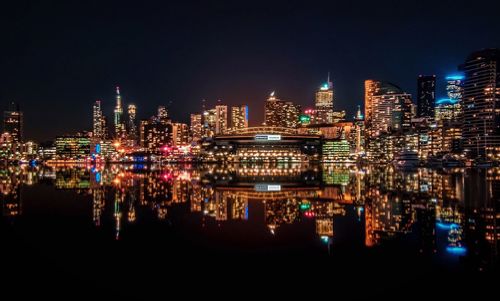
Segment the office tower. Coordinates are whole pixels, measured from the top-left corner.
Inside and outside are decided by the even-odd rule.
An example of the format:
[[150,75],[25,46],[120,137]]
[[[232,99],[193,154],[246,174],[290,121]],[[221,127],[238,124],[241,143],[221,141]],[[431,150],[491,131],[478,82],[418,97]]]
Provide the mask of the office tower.
[[172,135],[171,142],[172,140],[172,145],[177,146],[185,145],[189,143],[189,128],[187,124],[181,123],[172,123]]
[[236,106],[232,107],[231,112],[231,126],[233,130],[248,128],[248,106],[246,105],[239,105],[241,106]]
[[228,106],[226,105],[219,105],[221,104],[215,106],[216,115],[215,134],[217,135],[224,134],[227,132],[228,128]]
[[365,112],[370,115],[370,119],[365,121],[366,126],[371,136],[377,136],[383,133],[397,132],[406,130],[411,127],[411,119],[412,115],[411,110],[412,106],[411,95],[404,92],[396,85],[386,82],[369,80],[365,82],[365,96]]
[[352,131],[352,136],[353,136],[351,140],[354,141],[354,151],[357,155],[358,154],[364,153],[365,149],[365,128],[364,117],[362,113],[361,114],[361,109],[359,105],[358,108],[355,118],[354,116],[354,131]]
[[443,121],[454,122],[459,122],[461,115],[462,110],[461,109],[461,105],[459,99],[444,98],[446,99],[440,99],[436,101],[435,112],[435,121],[439,123],[439,122]]
[[136,106],[133,104],[129,104],[127,109],[128,119],[128,136],[131,140],[135,140],[137,138],[137,134],[136,115]]
[[196,142],[202,139],[202,115],[200,114],[191,114],[190,117],[190,128],[192,139],[192,140]]
[[140,146],[151,152],[156,152],[160,151],[162,147],[171,144],[172,140],[172,125],[168,123],[157,122],[154,118],[151,120],[142,120],[140,123]]
[[157,113],[157,118],[159,122],[166,123],[168,122],[168,112],[165,106],[158,106]]
[[105,139],[106,135],[106,126],[104,117],[101,106],[101,102],[100,100],[96,100],[93,106],[93,137],[99,138],[101,139]]
[[473,53],[468,56],[464,64],[459,67],[464,74],[462,105],[463,115],[463,144],[464,150],[468,151],[474,157],[489,157],[493,159],[498,159],[498,154],[500,150],[500,109],[500,67],[500,50],[496,49],[485,49]]
[[316,92],[315,99],[315,106],[316,116],[315,121],[320,124],[323,123],[333,123],[333,86],[328,74],[327,82],[321,86],[319,90]]
[[463,82],[465,78],[463,75],[459,74],[454,74],[456,75],[450,75],[446,77],[446,88],[447,96],[449,99],[461,101],[462,100],[463,88]]
[[279,99],[275,96],[275,92],[272,92],[267,100],[265,104],[265,125],[267,126],[278,127],[297,128],[299,124],[299,118],[301,110],[300,106],[288,101],[284,101]]
[[436,75],[420,75],[417,80],[417,116],[419,117],[434,118],[435,97],[436,83]]
[[125,136],[126,131],[125,130],[125,126],[123,122],[123,112],[121,96],[119,87],[117,85],[116,90],[116,106],[114,110],[114,122],[115,134],[115,138],[120,139],[124,138]]
[[23,142],[23,129],[24,127],[23,112],[20,111],[18,103],[11,102],[9,105],[8,110],[4,112],[4,132],[10,133],[11,137],[13,143],[19,143]]
[[203,125],[202,136],[205,137],[212,137],[215,135],[216,123],[216,110],[215,108],[213,109],[205,110],[203,113]]

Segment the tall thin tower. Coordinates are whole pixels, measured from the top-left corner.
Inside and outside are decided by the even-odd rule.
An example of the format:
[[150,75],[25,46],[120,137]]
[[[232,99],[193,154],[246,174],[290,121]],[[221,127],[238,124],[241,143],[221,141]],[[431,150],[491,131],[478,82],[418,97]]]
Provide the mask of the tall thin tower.
[[117,138],[123,138],[124,132],[124,127],[122,118],[123,114],[123,110],[122,105],[120,91],[119,87],[117,85],[116,90],[116,106],[114,110],[114,116],[115,136]]

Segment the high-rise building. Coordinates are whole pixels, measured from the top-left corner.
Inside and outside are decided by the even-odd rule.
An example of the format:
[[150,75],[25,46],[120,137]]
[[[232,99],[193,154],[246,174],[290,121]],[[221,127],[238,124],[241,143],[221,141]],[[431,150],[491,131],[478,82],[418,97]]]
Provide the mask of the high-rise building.
[[293,102],[280,100],[275,96],[275,92],[272,92],[266,102],[265,107],[265,125],[267,126],[278,127],[297,128],[299,124],[299,118],[301,111],[300,105],[295,105]]
[[454,122],[458,122],[461,116],[461,105],[459,99],[444,98],[446,99],[440,99],[436,101],[435,112],[435,118],[436,122],[445,121]]
[[101,102],[100,100],[96,100],[93,106],[93,137],[104,139],[106,135],[106,126],[104,117],[101,106]]
[[128,119],[128,135],[129,139],[134,140],[138,139],[137,138],[137,134],[136,115],[136,106],[133,104],[129,104],[127,109]]
[[142,120],[140,123],[140,143],[141,147],[145,148],[149,151],[156,152],[166,145],[171,144],[172,134],[172,125],[168,123],[157,122],[156,120]]
[[233,106],[231,110],[231,126],[233,130],[248,128],[248,106],[246,105],[241,105],[239,106]]
[[23,112],[20,111],[18,103],[11,102],[7,111],[4,111],[4,132],[10,133],[11,137],[13,143],[19,143],[23,142],[23,126],[24,128]]
[[189,143],[189,128],[187,124],[181,123],[172,123],[172,135],[171,142],[172,140],[172,145],[176,146],[185,145]]
[[215,108],[213,109],[209,109],[204,111],[203,114],[203,125],[202,136],[205,137],[212,137],[215,135],[216,125],[216,110]]
[[202,137],[202,127],[203,129],[202,122],[202,115],[200,114],[191,114],[190,117],[190,128],[192,139],[192,140],[196,142],[200,140]]
[[117,85],[116,90],[116,106],[114,110],[114,122],[115,134],[115,138],[120,139],[124,138],[126,133],[125,128],[125,126],[123,122],[123,112],[122,101],[119,88]]
[[462,108],[463,112],[463,144],[464,150],[468,151],[474,157],[489,157],[496,160],[500,151],[500,49],[485,49],[473,53],[468,56],[464,64],[460,66],[460,70],[464,72],[465,78],[463,84]]
[[215,134],[218,135],[226,133],[228,129],[228,106],[226,105],[219,105],[221,104],[215,106],[216,115]]
[[315,123],[333,123],[333,99],[334,95],[333,90],[333,86],[331,81],[329,75],[328,76],[327,82],[322,85],[316,93],[315,98],[315,108],[316,114]]
[[163,123],[167,123],[168,121],[168,112],[165,106],[158,106],[157,113],[157,118],[159,122]]
[[454,74],[456,75],[450,75],[446,77],[446,88],[447,96],[449,99],[461,101],[462,100],[463,88],[463,82],[465,78],[463,75],[459,74]]
[[436,85],[436,75],[420,75],[417,80],[417,116],[420,117],[434,118],[435,97]]
[[407,130],[411,127],[412,107],[411,95],[404,92],[397,86],[391,83],[371,80],[365,81],[365,91],[365,112],[371,116],[365,120],[366,126],[371,136],[377,136],[383,133],[387,133]]

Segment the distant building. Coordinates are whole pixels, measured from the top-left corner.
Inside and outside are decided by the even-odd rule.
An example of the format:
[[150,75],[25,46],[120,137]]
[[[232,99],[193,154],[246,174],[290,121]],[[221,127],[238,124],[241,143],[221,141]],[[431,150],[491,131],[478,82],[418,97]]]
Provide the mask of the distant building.
[[19,110],[19,105],[13,102],[9,106],[8,110],[4,112],[4,127],[3,131],[10,133],[11,137],[13,143],[22,143],[24,138],[23,133],[24,125],[23,112]]
[[234,130],[248,128],[248,106],[246,105],[242,105],[238,106],[233,106],[231,109],[231,128]]
[[279,99],[275,97],[275,93],[272,92],[266,102],[265,107],[265,125],[274,127],[297,128],[299,125],[299,118],[301,111],[301,107],[289,101],[284,101]]
[[463,147],[474,157],[489,157],[498,161],[500,150],[500,109],[500,67],[500,49],[485,49],[473,53],[468,56],[464,64],[459,67],[464,74],[462,106],[463,112]]
[[120,91],[120,89],[117,85],[116,90],[116,105],[114,111],[114,120],[115,138],[117,139],[121,139],[125,138],[126,134],[125,125],[123,119],[123,112],[122,101]]
[[187,124],[181,123],[172,123],[172,132],[171,145],[175,146],[179,146],[188,144],[189,142],[189,128]]
[[128,135],[129,139],[135,141],[137,138],[137,134],[136,115],[136,106],[133,104],[129,104],[127,109],[128,117]]
[[172,125],[167,123],[159,122],[154,121],[156,120],[142,120],[140,124],[140,146],[144,148],[150,152],[158,152],[163,147],[171,143],[172,135]]
[[104,139],[106,138],[106,123],[101,106],[101,101],[97,99],[94,103],[93,108],[93,137]]
[[216,105],[215,110],[215,115],[216,120],[215,125],[215,134],[219,135],[222,134],[226,133],[228,129],[228,106],[226,105]]
[[190,117],[190,128],[192,139],[195,142],[199,141],[202,137],[202,115],[200,114],[191,114]]
[[328,75],[327,82],[320,87],[315,96],[315,111],[316,115],[315,122],[318,123],[333,123],[333,100],[334,94],[333,89],[333,85]]
[[158,106],[157,113],[157,121],[161,123],[167,123],[169,120],[168,112],[165,106]]
[[83,159],[90,155],[90,149],[91,139],[88,134],[81,133],[77,133],[79,134],[68,136],[60,136],[55,139],[56,154],[57,159]]
[[435,97],[436,85],[436,75],[420,75],[417,80],[417,116],[420,117],[434,118]]
[[212,137],[215,135],[216,127],[216,121],[217,119],[216,110],[215,108],[213,109],[209,109],[204,111],[203,114],[203,129],[202,133],[203,133],[202,137],[206,138],[207,137]]

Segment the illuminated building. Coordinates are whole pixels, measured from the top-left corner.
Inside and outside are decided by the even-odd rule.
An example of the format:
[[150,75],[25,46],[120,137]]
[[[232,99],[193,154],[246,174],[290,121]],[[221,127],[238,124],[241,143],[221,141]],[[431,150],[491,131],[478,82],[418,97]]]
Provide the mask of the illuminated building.
[[226,133],[228,129],[228,106],[226,105],[216,105],[215,110],[215,134],[217,135]]
[[4,110],[3,131],[10,133],[13,143],[19,143],[23,142],[23,131],[24,127],[23,112],[20,111],[18,103],[11,102],[7,111]]
[[6,160],[10,160],[14,159],[17,155],[16,144],[13,143],[12,136],[9,132],[5,132],[0,135],[0,159]]
[[202,137],[202,115],[200,114],[191,114],[190,117],[190,128],[192,139],[195,142],[199,141]]
[[355,141],[354,142],[354,150],[355,154],[361,154],[365,152],[365,126],[364,117],[361,112],[360,106],[358,106],[358,109],[356,115],[354,119],[354,128],[352,132],[352,136],[351,140]]
[[246,105],[242,105],[240,106],[232,107],[231,110],[231,128],[234,130],[247,128],[248,126],[248,106]]
[[288,101],[284,101],[279,99],[275,96],[275,92],[272,92],[267,100],[265,104],[265,125],[274,127],[297,128],[299,124],[299,118],[301,110],[300,106]]
[[441,99],[436,102],[435,113],[435,118],[436,122],[447,121],[458,122],[461,115],[461,105],[458,99],[453,99]]
[[142,120],[140,124],[140,146],[147,149],[148,151],[155,152],[160,150],[160,148],[170,143],[171,141],[172,125],[167,123],[157,122],[154,120]]
[[181,123],[172,123],[172,137],[171,139],[172,145],[176,146],[185,145],[189,143],[189,128],[187,124]]
[[122,102],[119,88],[117,85],[116,90],[116,106],[114,110],[114,122],[115,134],[115,138],[120,139],[124,138],[126,134],[125,126],[123,122],[123,113]]
[[371,136],[383,133],[398,132],[406,130],[411,127],[411,95],[405,93],[398,87],[392,84],[382,83],[381,88],[377,93],[372,96],[372,106],[371,111],[372,116],[370,126],[370,130]]
[[60,159],[82,159],[90,155],[90,148],[91,140],[89,136],[84,134],[78,134],[73,136],[61,136],[56,138],[55,142],[56,152],[56,156]]
[[434,116],[435,99],[436,81],[436,75],[420,75],[417,80],[417,116],[423,118],[421,117],[433,118]]
[[329,75],[327,81],[327,82],[320,87],[315,96],[315,111],[316,115],[315,122],[318,123],[333,123],[333,99],[334,95],[332,82],[330,80]]
[[106,138],[106,132],[107,134],[106,127],[105,119],[104,117],[101,106],[101,102],[100,100],[96,100],[93,106],[93,137],[104,139]]
[[497,160],[500,152],[500,108],[500,50],[496,49],[487,49],[472,53],[466,59],[465,63],[459,67],[464,73],[465,77],[463,87],[462,107],[463,111],[463,142],[464,150],[468,151],[474,157],[488,157]]
[[212,137],[215,135],[216,125],[216,109],[208,109],[210,110],[205,110],[203,113],[203,133],[202,137],[204,138],[208,137]]
[[213,142],[205,146],[202,155],[203,159],[209,161],[261,162],[278,161],[289,161],[296,162],[316,160],[320,160],[321,146],[321,136],[315,135],[297,134],[296,130],[287,128],[265,127],[249,127],[249,128],[231,132],[225,135],[215,136]]
[[465,78],[463,75],[459,74],[454,74],[456,75],[450,75],[446,77],[446,87],[447,97],[452,100],[456,100],[461,101],[463,96],[463,82]]
[[397,86],[391,83],[373,80],[365,80],[365,123],[367,131],[370,137],[394,131],[403,131],[411,127],[412,107],[411,95],[404,92]]
[[333,140],[324,140],[322,147],[322,162],[343,162],[348,160],[350,153],[350,147],[349,142],[345,138],[343,134],[341,139]]
[[168,112],[165,106],[158,106],[157,111],[157,122],[163,123],[167,123],[169,121],[168,116]]
[[137,134],[136,115],[136,106],[133,104],[129,104],[127,109],[128,117],[128,135],[129,139],[135,141],[137,138]]

